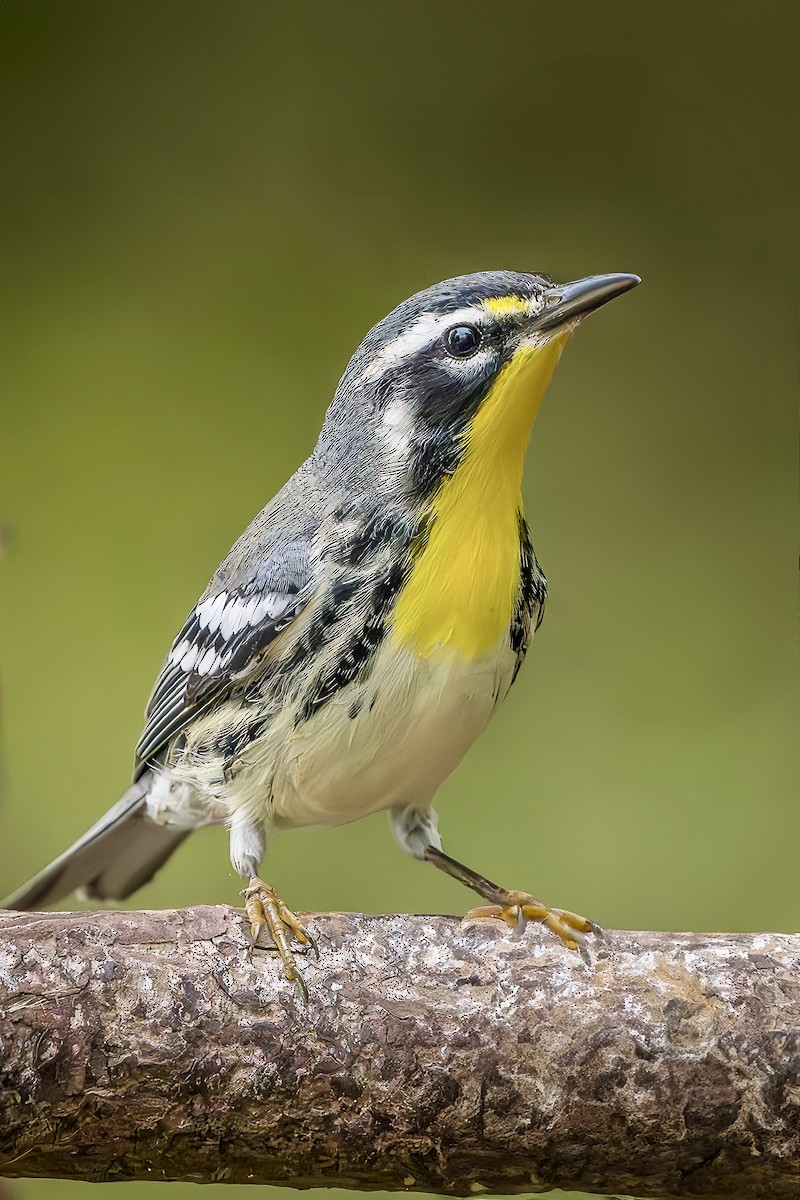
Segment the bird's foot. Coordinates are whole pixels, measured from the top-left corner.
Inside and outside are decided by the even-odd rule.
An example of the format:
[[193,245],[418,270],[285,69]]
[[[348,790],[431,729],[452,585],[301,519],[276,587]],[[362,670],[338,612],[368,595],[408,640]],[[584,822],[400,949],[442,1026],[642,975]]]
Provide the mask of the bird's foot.
[[281,960],[285,978],[292,983],[303,1003],[308,1003],[308,991],[304,980],[297,966],[294,954],[289,944],[292,937],[303,946],[309,948],[319,959],[319,953],[316,941],[299,919],[283,902],[272,887],[254,875],[242,893],[245,900],[245,910],[251,926],[251,940],[247,955],[252,954],[262,930],[267,929],[274,945],[264,948],[277,953]]
[[585,935],[602,933],[601,927],[584,917],[567,910],[549,907],[536,897],[522,891],[506,891],[503,897],[503,903],[481,906],[472,909],[465,915],[465,920],[488,918],[499,918],[514,928],[521,929],[529,920],[543,924],[570,949],[586,956]]

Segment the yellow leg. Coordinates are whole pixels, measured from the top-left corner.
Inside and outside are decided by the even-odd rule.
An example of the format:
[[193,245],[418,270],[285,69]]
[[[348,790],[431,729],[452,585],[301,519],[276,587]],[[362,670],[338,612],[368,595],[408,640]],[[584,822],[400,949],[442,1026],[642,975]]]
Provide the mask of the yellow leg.
[[289,944],[292,937],[302,945],[309,946],[318,959],[319,953],[316,941],[295,915],[283,902],[272,887],[254,875],[242,893],[245,900],[245,910],[251,925],[251,941],[247,954],[251,954],[262,931],[266,928],[281,959],[285,978],[292,983],[304,1003],[308,1003],[308,991],[304,980],[297,967],[294,954]]

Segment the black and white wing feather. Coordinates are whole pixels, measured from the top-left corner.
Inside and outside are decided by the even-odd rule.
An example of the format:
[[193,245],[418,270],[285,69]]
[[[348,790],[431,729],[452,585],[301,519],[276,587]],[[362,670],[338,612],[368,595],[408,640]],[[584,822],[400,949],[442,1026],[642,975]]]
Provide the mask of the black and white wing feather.
[[137,775],[195,715],[220,698],[261,660],[273,641],[302,611],[315,589],[310,550],[311,529],[270,537],[267,551],[257,526],[266,514],[261,514],[247,534],[232,550],[178,634],[155,685],[146,710],[146,724],[136,750]]

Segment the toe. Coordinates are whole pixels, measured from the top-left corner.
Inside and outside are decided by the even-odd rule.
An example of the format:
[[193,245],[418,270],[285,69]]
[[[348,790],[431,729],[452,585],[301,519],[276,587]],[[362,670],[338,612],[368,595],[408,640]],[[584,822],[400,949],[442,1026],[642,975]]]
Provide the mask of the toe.
[[583,934],[577,934],[562,920],[561,913],[557,910],[551,910],[544,918],[542,923],[566,945],[570,950],[578,951],[583,938]]
[[472,908],[465,914],[463,920],[466,921],[501,917],[504,911],[501,905],[484,905]]
[[557,910],[562,923],[571,929],[584,934],[598,932],[599,928],[593,922],[582,916],[566,910]]

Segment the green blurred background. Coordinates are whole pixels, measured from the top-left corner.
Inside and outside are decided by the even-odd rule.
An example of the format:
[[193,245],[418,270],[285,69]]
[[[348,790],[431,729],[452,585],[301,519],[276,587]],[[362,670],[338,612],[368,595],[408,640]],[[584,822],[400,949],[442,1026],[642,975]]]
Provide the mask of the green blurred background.
[[[800,917],[797,883],[796,434],[793,357],[796,236],[794,3],[637,3],[274,3],[269,0],[5,1],[0,7],[2,401],[1,450],[3,783],[0,894],[21,882],[81,832],[125,787],[146,696],[173,634],[229,544],[310,450],[339,374],[366,328],[408,294],[444,276],[496,266],[550,272],[559,280],[616,269],[641,273],[645,284],[586,323],[566,354],[536,426],[525,484],[530,524],[551,588],[546,620],[502,715],[443,789],[438,802],[447,848],[491,876],[588,913],[610,927],[796,930]],[[266,874],[298,908],[462,911],[471,901],[457,885],[397,852],[382,815],[344,829],[283,835],[270,851]],[[140,908],[238,900],[223,830],[200,832],[134,902]],[[192,1185],[80,1185],[56,1181],[13,1184],[20,1199],[189,1198]]]

